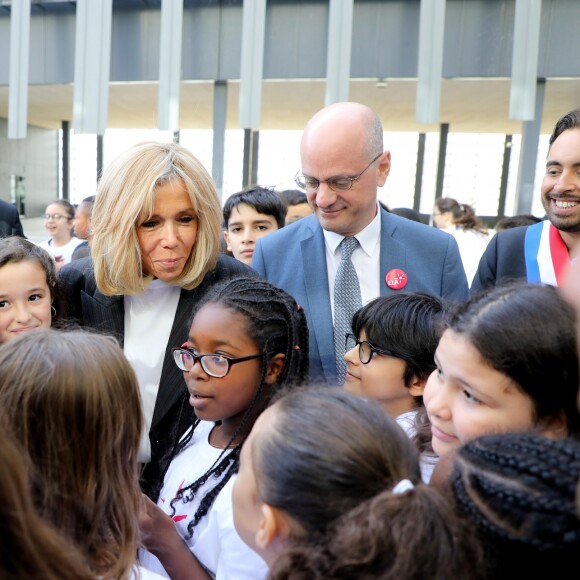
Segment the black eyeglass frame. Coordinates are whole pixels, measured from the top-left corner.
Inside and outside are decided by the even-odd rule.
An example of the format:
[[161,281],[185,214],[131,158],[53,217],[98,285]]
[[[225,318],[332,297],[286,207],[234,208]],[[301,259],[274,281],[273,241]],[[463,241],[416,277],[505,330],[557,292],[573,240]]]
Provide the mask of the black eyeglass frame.
[[[228,375],[233,365],[239,363],[256,359],[262,357],[262,353],[245,357],[234,358],[227,355],[217,354],[195,354],[193,350],[187,347],[174,347],[172,350],[173,359],[176,365],[181,370],[188,373],[191,369],[184,368],[179,364],[177,354],[181,355],[186,352],[193,360],[192,367],[199,361],[200,364],[205,373],[215,378],[223,378]],[[218,357],[227,361],[227,369],[224,375],[218,375],[208,370],[205,365],[204,362],[205,357]]]
[[[325,180],[320,180],[304,174],[299,170],[294,177],[294,181],[299,188],[307,192],[313,192],[318,190],[321,183],[327,183],[328,185],[333,191],[338,192],[349,191],[357,180],[381,157],[383,153],[379,153],[357,176],[348,176],[344,175],[332,176]],[[316,187],[308,187],[305,182],[300,179],[305,177],[317,183]],[[348,187],[336,187],[336,180],[348,180]]]
[[[359,349],[359,359],[362,364],[369,364],[373,357],[373,354],[380,354],[380,355],[396,357],[396,355],[391,351],[374,347],[369,341],[360,341],[354,334],[350,333],[346,333],[345,338],[345,350],[348,352],[352,347],[349,348],[349,341],[354,341],[355,345],[358,345]],[[367,360],[363,360],[363,345],[367,345],[369,349],[369,355]]]

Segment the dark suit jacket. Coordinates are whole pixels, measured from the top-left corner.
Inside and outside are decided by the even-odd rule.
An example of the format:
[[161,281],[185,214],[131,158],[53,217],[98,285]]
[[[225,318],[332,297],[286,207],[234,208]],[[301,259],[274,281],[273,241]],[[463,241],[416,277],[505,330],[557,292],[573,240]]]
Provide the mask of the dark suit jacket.
[[19,214],[15,206],[3,200],[0,200],[0,237],[6,237],[14,235],[24,237],[23,228],[21,223]]
[[[310,378],[312,382],[335,383],[337,379],[333,335],[333,325],[329,293],[323,230],[314,214],[259,239],[253,258],[252,265],[265,279],[289,292],[305,310],[309,326],[310,356]],[[437,229],[381,210],[380,283],[381,295],[397,292],[386,285],[385,276],[391,269],[401,269],[408,275],[408,282],[403,291],[407,292],[422,291],[454,300],[462,300],[468,297],[468,287],[457,244],[453,237]]]
[[[151,444],[151,462],[146,465],[142,477],[142,488],[152,499],[156,500],[165,470],[178,440],[187,428],[192,424],[194,416],[184,382],[182,372],[175,364],[171,356],[171,348],[180,345],[187,340],[189,329],[187,325],[194,305],[208,288],[214,283],[235,275],[257,276],[256,272],[241,262],[227,256],[220,255],[216,269],[206,275],[201,285],[191,291],[182,289],[166,349],[158,391],[149,435]],[[93,267],[90,257],[73,261],[61,269],[59,277],[64,289],[69,314],[81,324],[115,336],[123,346],[124,330],[124,304],[123,295],[107,296],[101,293],[96,285]]]
[[518,280],[527,280],[527,272],[525,260],[525,239],[528,226],[522,226],[498,232],[493,236],[480,260],[478,269],[472,282],[470,293],[474,294],[484,289]]

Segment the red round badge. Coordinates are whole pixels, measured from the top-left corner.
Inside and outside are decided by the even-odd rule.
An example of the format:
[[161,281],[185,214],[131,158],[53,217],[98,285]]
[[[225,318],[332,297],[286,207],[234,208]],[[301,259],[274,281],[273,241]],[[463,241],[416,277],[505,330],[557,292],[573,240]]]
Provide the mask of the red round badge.
[[388,287],[393,290],[399,290],[403,288],[407,285],[408,279],[407,275],[403,270],[397,269],[392,269],[386,274],[385,281]]

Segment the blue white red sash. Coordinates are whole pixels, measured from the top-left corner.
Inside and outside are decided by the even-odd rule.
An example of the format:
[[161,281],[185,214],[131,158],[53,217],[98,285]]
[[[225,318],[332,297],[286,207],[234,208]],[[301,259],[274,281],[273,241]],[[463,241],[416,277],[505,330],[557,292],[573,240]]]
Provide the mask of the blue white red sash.
[[528,282],[549,284],[555,286],[561,286],[569,265],[569,252],[560,234],[559,230],[552,225],[548,219],[528,227],[526,232],[525,243],[525,259]]

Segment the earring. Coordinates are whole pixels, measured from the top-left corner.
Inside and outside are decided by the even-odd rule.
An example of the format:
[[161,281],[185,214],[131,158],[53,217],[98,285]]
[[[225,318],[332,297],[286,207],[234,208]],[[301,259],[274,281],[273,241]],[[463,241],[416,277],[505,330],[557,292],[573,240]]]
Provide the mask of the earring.
[[51,306],[51,314],[53,318],[56,317],[57,313],[57,312],[54,306]]

